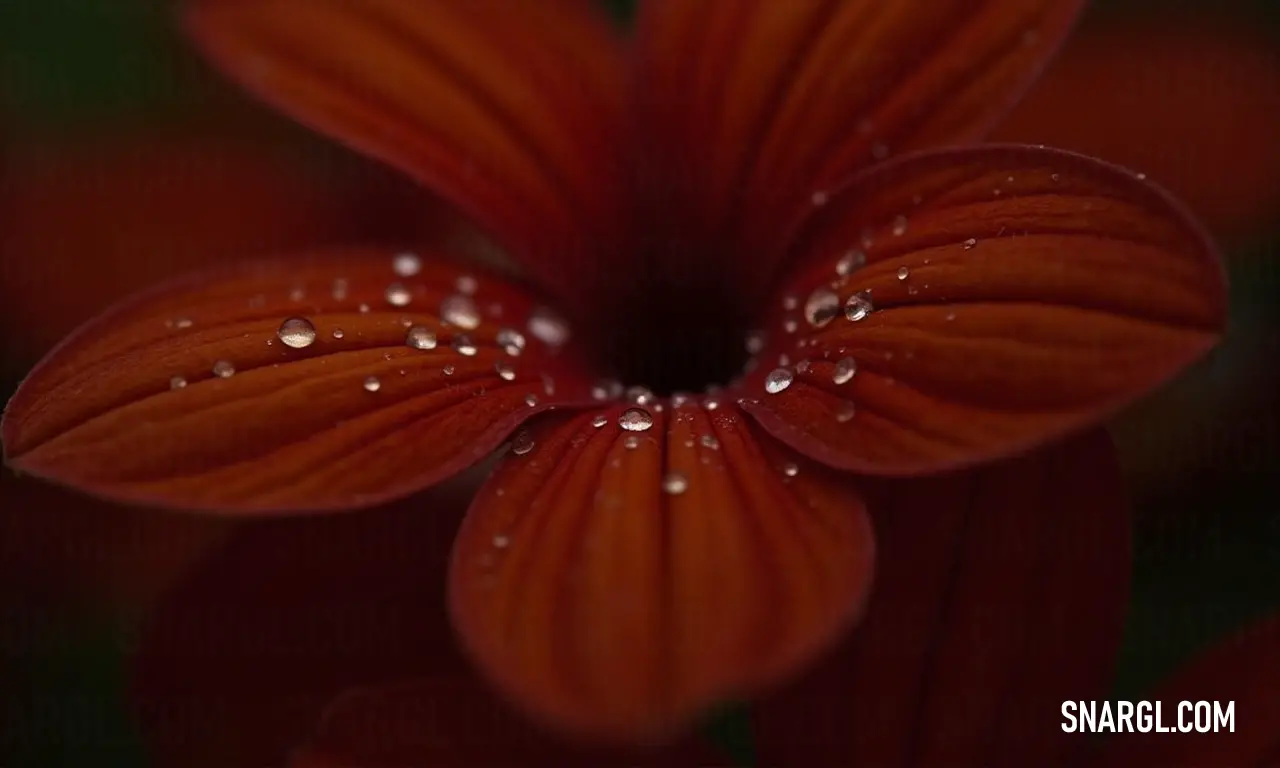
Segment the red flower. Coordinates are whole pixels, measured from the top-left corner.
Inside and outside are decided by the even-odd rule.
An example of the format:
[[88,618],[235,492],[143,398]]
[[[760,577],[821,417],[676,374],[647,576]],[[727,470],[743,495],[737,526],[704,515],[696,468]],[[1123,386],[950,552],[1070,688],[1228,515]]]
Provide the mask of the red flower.
[[72,335],[29,376],[6,410],[2,436],[13,467],[116,500],[245,515],[365,507],[428,487],[490,454],[526,423],[471,508],[455,544],[449,587],[452,619],[473,659],[505,693],[543,721],[571,731],[628,740],[664,736],[716,701],[753,692],[789,677],[842,634],[865,605],[872,575],[871,534],[860,476],[925,476],[1017,455],[1093,425],[1175,374],[1214,345],[1225,319],[1223,279],[1213,248],[1177,204],[1138,175],[1064,151],[1012,146],[929,150],[976,139],[1003,113],[1066,32],[1079,2],[1006,0],[921,6],[867,2],[644,3],[636,43],[621,44],[585,2],[210,0],[195,5],[189,21],[206,52],[251,89],[302,120],[410,173],[462,209],[504,246],[520,272],[505,275],[431,255],[354,248],[208,273],[131,298]]

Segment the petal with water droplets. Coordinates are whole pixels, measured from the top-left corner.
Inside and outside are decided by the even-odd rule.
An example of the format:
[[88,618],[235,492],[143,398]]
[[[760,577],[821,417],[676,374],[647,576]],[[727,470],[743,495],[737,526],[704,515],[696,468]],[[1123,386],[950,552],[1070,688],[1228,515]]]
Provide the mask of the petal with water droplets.
[[859,170],[890,155],[979,139],[1022,92],[1063,39],[1083,3],[1079,0],[752,0],[653,1],[640,5],[639,46],[642,65],[641,92],[654,153],[667,161],[664,168],[682,169],[689,198],[670,205],[671,183],[659,187],[664,212],[679,218],[686,209],[694,222],[703,221],[716,237],[735,237],[738,248],[751,249],[763,269],[752,273],[752,289],[764,289],[781,237],[797,211],[823,201],[828,189]]
[[481,492],[463,524],[453,558],[450,593],[454,623],[479,667],[520,706],[549,725],[582,735],[631,741],[668,739],[711,705],[780,681],[828,645],[857,617],[869,588],[873,546],[864,506],[848,479],[798,455],[769,438],[729,405],[710,410],[690,401],[681,407],[650,408],[642,420],[619,405],[606,410],[606,426],[593,427],[595,413],[546,418],[530,430],[531,450],[505,459]]
[[[1214,247],[1173,200],[1132,173],[1071,153],[1026,147],[990,146],[916,155],[879,167],[853,182],[811,219],[793,249],[796,261],[785,291],[802,297],[815,289],[833,287],[846,302],[844,318],[775,343],[765,356],[784,352],[811,362],[784,393],[767,396],[758,371],[744,383],[750,410],[772,434],[815,458],[845,469],[884,475],[925,474],[1007,456],[1096,423],[1171,378],[1217,344],[1227,316],[1224,275]],[[836,267],[852,247],[862,253],[866,265],[842,277]],[[837,370],[845,357],[854,362],[856,374],[847,378]]]
[[[531,340],[516,359],[496,339],[504,328],[533,318],[538,305],[521,290],[495,277],[485,277],[474,299],[487,315],[465,334],[443,321],[441,309],[463,268],[424,257],[420,273],[402,278],[393,271],[392,254],[354,249],[253,264],[187,279],[130,299],[74,333],[28,376],[4,413],[3,436],[7,459],[14,468],[108,498],[135,503],[236,512],[338,509],[365,506],[412,492],[465,468],[491,452],[519,422],[566,399],[590,400],[571,350]],[[431,335],[431,345],[406,343],[417,328]],[[499,376],[497,362],[510,364],[514,376]],[[556,399],[547,394],[546,375],[556,384]],[[526,399],[536,391],[539,404],[532,408]]]
[[1014,460],[940,478],[872,481],[865,486],[877,533],[877,581],[864,620],[838,652],[788,689],[760,703],[753,715],[760,764],[788,768],[819,765],[1024,766],[1077,765],[1063,758],[1088,742],[1061,730],[1060,702],[1105,697],[1122,634],[1128,600],[1131,557],[1128,511],[1119,467],[1106,433],[1093,432]]
[[620,218],[617,150],[624,92],[621,50],[608,26],[587,0],[544,0],[540,2],[402,0],[198,0],[190,5],[187,26],[208,56],[252,92],[300,120],[412,175],[462,210],[494,237],[561,301],[576,293],[566,282],[589,276],[594,262],[584,254],[589,245],[612,233]]

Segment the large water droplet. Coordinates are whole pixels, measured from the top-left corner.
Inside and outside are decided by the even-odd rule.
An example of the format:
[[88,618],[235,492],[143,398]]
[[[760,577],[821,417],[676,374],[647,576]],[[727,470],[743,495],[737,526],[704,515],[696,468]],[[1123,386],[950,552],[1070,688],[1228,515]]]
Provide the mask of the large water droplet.
[[873,312],[874,308],[870,296],[864,291],[853,294],[846,302],[844,312],[847,319],[855,322],[863,320]]
[[804,309],[804,315],[809,324],[815,327],[822,327],[829,323],[839,312],[840,302],[839,297],[834,291],[827,287],[819,287],[813,291],[807,300]]
[[510,356],[518,356],[522,352],[526,345],[526,341],[523,335],[518,331],[508,328],[504,328],[499,330],[496,336],[496,343]]
[[653,417],[648,411],[641,408],[631,408],[622,412],[618,419],[618,423],[621,428],[628,431],[637,432],[648,431],[653,425]]
[[535,337],[551,347],[560,346],[567,342],[570,335],[570,330],[567,322],[545,307],[538,307],[533,310],[528,321],[528,330]]
[[312,322],[305,318],[299,317],[291,317],[282,322],[277,331],[277,336],[285,345],[295,349],[308,347],[314,342],[317,336],[316,329]]
[[686,476],[679,472],[673,471],[667,473],[662,480],[662,488],[664,492],[670,495],[679,495],[684,493],[689,487],[689,482]]
[[511,449],[514,454],[519,455],[524,455],[532,451],[535,445],[532,435],[526,431],[522,431],[517,434],[513,440]]
[[466,334],[459,334],[453,339],[452,346],[455,351],[464,356],[476,356],[478,349],[474,342]]
[[234,366],[231,362],[224,360],[219,360],[212,366],[212,372],[217,376],[221,378],[229,378],[235,374],[236,370]]
[[794,378],[792,372],[785,368],[777,368],[770,372],[765,379],[765,390],[771,394],[777,394],[782,392],[790,386]]
[[416,325],[409,328],[406,334],[405,344],[412,348],[422,350],[430,350],[436,348],[437,344],[437,338],[435,333],[425,327]]
[[380,380],[375,376],[368,376],[363,383],[363,388],[369,392],[376,392],[380,390],[381,384]]
[[400,277],[410,277],[419,273],[422,266],[421,259],[414,253],[405,252],[397,255],[393,258],[393,270],[396,275]]
[[476,305],[470,298],[460,295],[454,295],[446,298],[442,301],[440,309],[441,316],[444,321],[466,330],[474,330],[480,325],[481,317]]
[[397,282],[387,286],[384,293],[386,301],[393,306],[400,307],[406,306],[410,303],[412,296],[408,288],[402,284]]
[[508,364],[499,360],[499,362],[495,363],[495,370],[501,379],[508,381],[513,381],[516,377],[516,371]]
[[846,357],[839,360],[836,364],[832,375],[832,379],[835,384],[840,385],[847,383],[852,380],[857,371],[857,365],[855,360],[850,357]]

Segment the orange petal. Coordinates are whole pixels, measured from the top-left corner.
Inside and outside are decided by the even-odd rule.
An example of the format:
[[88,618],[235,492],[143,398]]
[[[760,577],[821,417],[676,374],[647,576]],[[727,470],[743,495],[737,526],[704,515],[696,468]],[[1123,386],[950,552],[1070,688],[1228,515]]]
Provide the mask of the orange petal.
[[1189,12],[1167,11],[1116,18],[1100,15],[1096,23],[1085,24],[1023,102],[994,133],[998,140],[1045,143],[1101,157],[1143,171],[1183,199],[1220,235],[1253,236],[1266,229],[1280,203],[1280,144],[1273,140],[1280,132],[1280,55],[1268,27],[1249,20],[1248,15],[1213,4],[1192,4]]
[[855,171],[892,154],[965,142],[981,137],[1012,103],[1062,41],[1083,2],[1079,0],[966,0],[885,2],[878,0],[703,1],[658,0],[641,5],[639,44],[642,58],[641,97],[654,153],[665,159],[665,168],[685,168],[679,205],[670,206],[671,184],[656,188],[668,210],[688,208],[712,228],[709,234],[737,238],[725,252],[740,259],[739,249],[767,255],[779,245],[780,227],[816,193],[848,178]]
[[534,3],[373,0],[357,3],[338,0],[201,0],[190,5],[189,27],[206,54],[252,92],[305,123],[407,172],[464,210],[522,261],[550,289],[560,288],[591,263],[584,252],[590,243],[612,232],[620,217],[617,153],[623,82],[620,50],[606,23],[582,0],[554,0]]
[[[641,742],[668,738],[710,705],[782,680],[830,643],[858,614],[869,586],[873,546],[863,504],[846,479],[796,455],[764,436],[729,405],[710,410],[689,402],[660,411],[612,409],[541,422],[515,441],[515,452],[496,470],[465,519],[455,548],[450,591],[453,620],[472,656],[501,689],[543,722],[584,737]],[[632,417],[653,427],[629,432],[618,424]]]
[[560,353],[567,328],[511,284],[438,260],[354,250],[245,266],[195,278],[135,297],[79,330],[46,358],[22,385],[5,412],[3,434],[8,460],[15,468],[118,501],[233,512],[338,509],[365,506],[410,493],[455,473],[490,453],[520,421],[567,398],[583,397],[571,356]]
[[[1239,768],[1262,768],[1276,765],[1280,752],[1280,645],[1280,614],[1259,622],[1209,650],[1144,699],[1162,703],[1162,725],[1176,729],[1183,725],[1178,707],[1183,702],[1219,702],[1224,708],[1229,701],[1234,705],[1233,730],[1227,730],[1225,722],[1217,732],[1175,732],[1178,738],[1168,739],[1168,732],[1125,733],[1115,736],[1104,749],[1096,768],[1176,768],[1196,766],[1231,766]],[[1194,709],[1181,715],[1194,728],[1196,713]]]
[[1029,766],[1063,765],[1062,758],[1088,741],[1061,731],[1060,701],[1105,696],[1122,633],[1129,583],[1129,521],[1119,469],[1107,435],[1097,431],[1015,460],[943,478],[880,481],[867,487],[877,533],[877,582],[864,621],[835,656],[787,691],[760,704],[754,713],[760,766],[864,765]]
[[457,766],[555,766],[559,768],[617,766],[651,766],[703,768],[729,764],[701,741],[691,738],[673,747],[651,750],[613,750],[583,749],[556,742],[504,704],[479,679],[457,675],[352,692],[342,697],[327,711],[315,738],[294,757],[291,768],[381,768]]
[[[834,466],[887,476],[929,473],[1003,457],[1099,421],[1176,374],[1216,344],[1225,323],[1225,281],[1214,248],[1175,202],[1137,176],[1082,156],[1036,148],[994,146],[916,155],[875,169],[843,190],[809,221],[793,252],[799,257],[787,291],[770,309],[773,342],[744,386],[750,410],[773,435]],[[776,366],[793,372],[794,382],[780,394],[767,394],[765,379]],[[783,354],[794,367],[776,361]]]

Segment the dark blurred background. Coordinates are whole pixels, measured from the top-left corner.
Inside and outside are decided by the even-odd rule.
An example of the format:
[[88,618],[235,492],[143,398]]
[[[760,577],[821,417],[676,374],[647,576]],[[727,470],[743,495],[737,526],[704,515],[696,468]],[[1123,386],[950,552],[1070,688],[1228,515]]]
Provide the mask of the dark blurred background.
[[[1214,638],[1280,605],[1280,269],[1280,7],[1270,0],[1096,0],[1064,52],[995,138],[1063,146],[1141,170],[1185,199],[1222,243],[1231,273],[1232,322],[1229,337],[1208,361],[1113,425],[1133,487],[1137,557],[1133,603],[1116,695],[1130,698]],[[64,334],[122,295],[164,277],[215,261],[324,243],[465,237],[448,214],[413,186],[251,103],[199,63],[177,35],[171,0],[0,0],[0,397],[8,397],[25,371]],[[0,767],[146,765],[141,728],[130,708],[130,660],[148,613],[237,535],[228,523],[95,504],[0,471]],[[633,2],[610,2],[609,9],[624,22]]]

